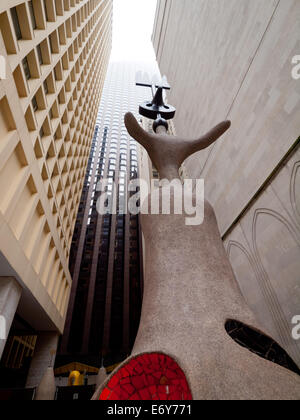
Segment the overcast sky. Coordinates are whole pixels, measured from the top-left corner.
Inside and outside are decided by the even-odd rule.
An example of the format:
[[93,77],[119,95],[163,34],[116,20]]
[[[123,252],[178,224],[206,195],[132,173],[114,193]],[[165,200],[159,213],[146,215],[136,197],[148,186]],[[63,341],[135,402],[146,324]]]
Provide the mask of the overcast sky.
[[151,41],[157,0],[114,0],[113,34],[113,48],[111,58],[112,61],[149,61],[156,60]]

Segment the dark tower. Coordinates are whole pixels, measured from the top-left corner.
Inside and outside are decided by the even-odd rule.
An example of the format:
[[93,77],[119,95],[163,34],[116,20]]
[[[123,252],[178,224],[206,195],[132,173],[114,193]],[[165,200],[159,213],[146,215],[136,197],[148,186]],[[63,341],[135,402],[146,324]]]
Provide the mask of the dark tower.
[[[139,216],[122,214],[125,201],[128,182],[139,177],[138,153],[139,149],[134,139],[130,138],[124,125],[124,115],[129,109],[137,115],[139,104],[149,98],[149,88],[135,88],[135,73],[141,69],[141,65],[132,63],[112,63],[109,69],[98,117],[74,234],[70,258],[70,269],[73,280],[72,290],[65,330],[56,361],[56,366],[63,366],[73,362],[81,363],[93,367],[100,367],[102,361],[106,367],[120,362],[130,354],[136,335],[139,324],[142,299],[142,258]],[[117,214],[99,215],[96,208],[97,201],[101,194],[97,188],[99,181],[108,179],[107,194],[112,196],[116,193]],[[150,63],[149,69],[144,63],[142,68],[152,74],[158,70]]]

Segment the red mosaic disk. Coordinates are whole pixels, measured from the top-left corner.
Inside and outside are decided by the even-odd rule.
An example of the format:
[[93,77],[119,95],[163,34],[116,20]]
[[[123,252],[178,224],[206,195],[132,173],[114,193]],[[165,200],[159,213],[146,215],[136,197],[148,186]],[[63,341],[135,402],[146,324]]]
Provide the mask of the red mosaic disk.
[[178,400],[192,400],[192,395],[184,373],[177,363],[171,357],[157,353],[140,355],[133,359],[127,364],[118,370],[113,376],[106,387],[102,392],[100,396],[100,400]]

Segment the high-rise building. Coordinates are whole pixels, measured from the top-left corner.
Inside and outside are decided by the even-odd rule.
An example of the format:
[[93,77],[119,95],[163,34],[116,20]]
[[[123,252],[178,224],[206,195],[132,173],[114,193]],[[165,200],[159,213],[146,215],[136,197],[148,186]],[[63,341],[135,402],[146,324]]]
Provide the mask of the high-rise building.
[[299,34],[300,4],[298,0],[261,1],[233,0],[159,0],[153,34],[153,42],[161,72],[167,75],[172,88],[168,101],[177,108],[175,123],[177,134],[193,137],[204,133],[218,123],[229,118],[232,122],[232,126],[225,136],[207,151],[195,154],[185,162],[184,169],[186,178],[204,178],[206,197],[214,207],[223,239],[242,293],[263,327],[289,354],[300,367],[300,341],[293,338],[292,332],[299,312],[300,292],[299,274],[300,270],[300,175],[299,167],[300,151],[299,147],[300,123],[299,115],[300,97],[300,84],[296,67],[299,53]]
[[[135,78],[138,71],[146,72],[151,76],[158,73],[157,63],[112,62],[109,67],[97,120],[92,147],[71,250],[70,267],[73,278],[73,283],[66,325],[56,363],[57,368],[76,362],[90,367],[90,373],[93,367],[100,367],[102,361],[106,367],[120,362],[130,354],[139,325],[143,286],[141,242],[139,216],[123,212],[128,195],[128,182],[139,178],[139,146],[128,134],[124,124],[124,114],[130,110],[138,118],[138,105],[151,97],[151,89],[135,86]],[[102,196],[97,185],[106,178],[108,198],[113,197],[116,205],[117,214],[108,214],[102,215],[97,212],[97,201]],[[136,190],[129,193],[135,194]]]
[[58,337],[63,331],[72,283],[69,267],[70,249],[96,122],[97,114],[111,49],[112,33],[112,0],[2,0],[0,6],[0,52],[1,56],[0,109],[0,314],[1,327],[0,354],[1,361],[0,388],[25,385],[29,364],[34,353],[27,381],[27,387],[37,387],[46,368],[53,363]]

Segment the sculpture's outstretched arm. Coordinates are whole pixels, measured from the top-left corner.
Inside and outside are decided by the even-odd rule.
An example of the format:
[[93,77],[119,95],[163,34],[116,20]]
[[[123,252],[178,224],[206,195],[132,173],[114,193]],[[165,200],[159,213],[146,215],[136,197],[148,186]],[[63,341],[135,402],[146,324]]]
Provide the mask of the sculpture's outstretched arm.
[[130,136],[132,137],[140,144],[149,152],[148,148],[155,140],[155,135],[146,132],[140,125],[132,113],[126,113],[124,120],[125,121],[125,125]]
[[191,155],[210,146],[228,130],[231,125],[230,121],[224,121],[203,136],[195,140],[181,138],[174,136],[170,136],[166,134],[152,134],[145,131],[139,124],[131,112],[125,115],[125,124],[129,134],[146,149],[151,159],[162,178],[173,179],[178,176],[179,169],[182,163]]
[[231,125],[231,121],[225,121],[221,123],[220,123],[206,134],[198,139],[196,140],[182,140],[185,142],[186,146],[186,155],[184,159],[184,160],[191,155],[197,152],[205,149],[211,145],[215,142],[229,129]]

